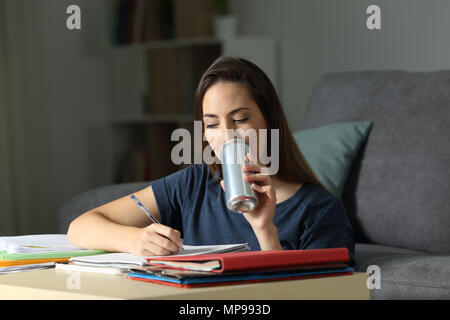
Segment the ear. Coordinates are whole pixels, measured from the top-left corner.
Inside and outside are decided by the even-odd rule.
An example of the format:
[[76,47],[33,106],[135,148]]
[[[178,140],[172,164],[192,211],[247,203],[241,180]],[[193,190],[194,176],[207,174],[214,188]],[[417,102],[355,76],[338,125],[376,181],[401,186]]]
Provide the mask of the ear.
[[225,187],[224,180],[221,180],[220,183],[221,186],[224,192],[225,192]]

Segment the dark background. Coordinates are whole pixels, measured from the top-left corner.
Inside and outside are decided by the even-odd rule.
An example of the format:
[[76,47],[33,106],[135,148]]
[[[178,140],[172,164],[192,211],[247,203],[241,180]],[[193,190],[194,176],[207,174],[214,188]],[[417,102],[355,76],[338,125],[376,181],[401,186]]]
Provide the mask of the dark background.
[[[171,149],[170,134],[175,128],[191,126],[193,91],[200,75],[213,59],[222,54],[232,54],[248,58],[265,70],[277,88],[292,131],[301,130],[312,85],[322,75],[329,72],[353,70],[386,70],[390,69],[420,71],[448,69],[450,65],[450,0],[426,0],[367,1],[363,0],[238,0],[230,1],[228,11],[238,19],[236,37],[224,40],[216,38],[212,22],[216,13],[208,0],[165,1],[167,8],[154,0],[152,9],[137,9],[141,1],[102,0],[0,0],[0,235],[56,233],[57,210],[63,202],[91,188],[113,183],[131,181],[146,181],[165,175],[178,169],[167,161]],[[366,7],[375,3],[381,7],[381,30],[369,30],[366,26]],[[75,4],[81,8],[81,30],[67,30],[67,6]],[[145,21],[139,25],[133,12],[142,13]],[[141,26],[138,32],[129,25]]]

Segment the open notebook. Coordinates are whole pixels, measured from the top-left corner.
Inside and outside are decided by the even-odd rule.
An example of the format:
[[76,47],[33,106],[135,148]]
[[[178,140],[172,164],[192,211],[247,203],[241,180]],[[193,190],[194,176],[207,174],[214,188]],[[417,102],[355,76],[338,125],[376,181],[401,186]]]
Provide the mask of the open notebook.
[[37,235],[9,236],[0,237],[0,251],[4,251],[8,254],[29,253],[43,253],[68,252],[86,250],[82,248],[74,246],[68,241],[66,234],[41,234]]
[[[66,234],[38,234],[36,235],[10,236],[0,237],[0,267],[19,265],[53,262],[60,260],[66,260],[70,257],[89,255],[98,255],[107,252],[100,250],[90,250],[74,246],[68,241]],[[4,273],[6,269],[1,269]]]
[[[151,257],[147,256],[137,256],[127,253],[109,253],[105,254],[70,258],[70,261],[77,265],[96,266],[120,268],[128,268],[138,266],[143,266],[147,264],[147,259],[161,256],[155,256]],[[241,244],[213,245],[191,246],[185,244],[182,248],[182,253],[176,254],[171,256],[190,256],[208,254],[249,251],[251,249],[246,242]]]

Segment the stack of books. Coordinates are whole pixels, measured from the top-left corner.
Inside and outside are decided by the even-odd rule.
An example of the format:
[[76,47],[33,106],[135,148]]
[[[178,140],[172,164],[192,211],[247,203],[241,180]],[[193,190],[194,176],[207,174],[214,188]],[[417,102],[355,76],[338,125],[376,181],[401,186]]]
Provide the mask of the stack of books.
[[132,268],[132,272],[128,273],[127,278],[133,280],[144,281],[178,287],[189,288],[237,284],[271,281],[277,281],[310,278],[349,275],[353,274],[354,270],[349,264],[349,253],[347,248],[331,248],[329,249],[294,250],[281,250],[237,252],[201,255],[197,256],[171,256],[151,258],[146,259],[147,263],[143,266]]
[[34,235],[16,236],[0,237],[0,274],[12,273],[50,268],[54,267],[56,262],[63,262],[68,261],[71,257],[89,255],[98,255],[106,252],[99,250],[89,250],[74,246],[70,244],[65,234],[45,234],[41,235]]
[[[151,256],[153,257],[138,256],[127,253],[116,252],[118,253],[111,253],[79,257],[74,257],[70,259],[69,263],[56,263],[56,269],[70,271],[81,271],[102,273],[119,275],[120,274],[128,273],[134,269],[146,266],[148,259],[159,258],[163,256]],[[189,245],[184,245],[178,254],[173,255],[170,257],[185,257],[209,254],[215,254],[231,252],[238,252],[249,251],[250,249],[247,243],[242,243],[240,244],[212,245],[199,245],[195,246]]]

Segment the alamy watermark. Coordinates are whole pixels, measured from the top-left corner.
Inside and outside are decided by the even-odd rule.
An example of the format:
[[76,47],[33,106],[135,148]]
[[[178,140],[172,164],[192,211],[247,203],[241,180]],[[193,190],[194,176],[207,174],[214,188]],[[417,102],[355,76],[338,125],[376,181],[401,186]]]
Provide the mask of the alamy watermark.
[[66,10],[66,13],[69,15],[66,20],[66,25],[67,29],[72,30],[80,30],[81,28],[81,8],[77,5],[69,5]]
[[380,30],[381,28],[381,10],[379,6],[377,5],[369,5],[366,10],[366,13],[371,15],[367,18],[366,23],[367,29],[372,30]]
[[[69,15],[66,20],[66,25],[67,29],[72,30],[81,30],[81,10],[80,6],[76,5],[69,5],[66,10],[66,13]],[[370,14],[369,15],[366,20],[366,27],[370,30],[381,30],[381,8],[377,5],[369,5],[366,9],[366,14]]]
[[[203,163],[210,164],[221,164],[220,153],[221,148],[224,142],[230,139],[237,138],[245,140],[249,146],[251,156],[250,163],[256,163],[258,159],[261,166],[261,174],[273,175],[277,173],[279,168],[279,129],[270,129],[270,157],[268,154],[267,146],[269,129],[263,129],[256,130],[252,128],[246,130],[238,129],[229,129],[225,130],[224,134],[219,130],[209,130],[204,134],[202,134],[203,121],[194,121],[194,132],[192,137],[190,131],[183,128],[179,128],[173,131],[171,136],[171,140],[180,142],[172,148],[171,155],[171,160],[175,165],[186,164],[199,164]],[[208,145],[202,150],[202,141],[207,141]],[[191,150],[195,153],[192,158]]]
[[368,289],[381,289],[381,271],[379,266],[377,265],[369,265],[366,272],[367,274],[368,272],[369,276],[366,283]]
[[79,272],[74,272],[67,278],[66,282],[66,285],[69,290],[80,290],[81,288],[81,273]]

